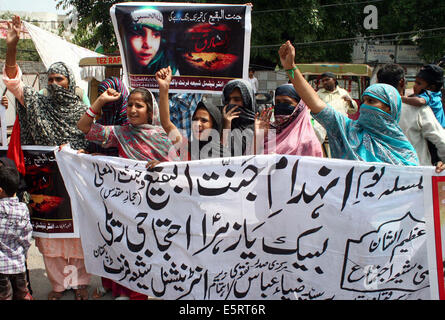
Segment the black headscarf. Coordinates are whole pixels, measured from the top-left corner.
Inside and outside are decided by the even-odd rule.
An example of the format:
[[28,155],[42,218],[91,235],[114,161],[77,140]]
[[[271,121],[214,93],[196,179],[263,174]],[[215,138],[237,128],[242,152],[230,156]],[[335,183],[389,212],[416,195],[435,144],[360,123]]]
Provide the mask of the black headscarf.
[[[196,160],[209,158],[224,157],[224,148],[220,141],[221,134],[222,130],[222,115],[220,110],[215,106],[211,104],[206,104],[200,101],[197,106],[195,113],[199,109],[205,109],[210,115],[212,119],[213,124],[212,128],[218,132],[218,136],[216,137],[209,136],[209,140],[203,140],[195,141],[197,140],[192,136],[193,141],[189,143],[189,149],[191,160]],[[199,146],[199,151],[198,148],[192,146],[194,142],[198,142]],[[201,154],[201,152],[204,148],[204,150]]]
[[[244,106],[242,108],[238,108],[237,111],[241,111],[240,116],[232,121],[230,139],[231,152],[232,156],[237,156],[250,154],[249,147],[253,145],[255,115],[257,111],[256,101],[253,89],[250,83],[243,79],[236,79],[228,82],[223,89],[223,104],[227,105],[229,101],[229,95],[237,88],[240,90]],[[242,154],[238,154],[236,151],[240,145]]]
[[[284,84],[280,86],[275,90],[275,98],[281,96],[286,96],[296,100],[297,103],[299,103],[301,99],[292,84]],[[295,108],[295,106],[287,104],[288,103],[277,103],[275,100],[274,114],[275,116],[280,115],[289,115],[293,113]]]

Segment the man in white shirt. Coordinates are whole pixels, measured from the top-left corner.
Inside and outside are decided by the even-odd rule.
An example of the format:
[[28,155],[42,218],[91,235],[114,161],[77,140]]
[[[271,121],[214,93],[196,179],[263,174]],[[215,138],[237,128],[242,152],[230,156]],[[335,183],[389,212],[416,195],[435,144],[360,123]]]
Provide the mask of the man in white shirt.
[[[437,149],[437,154],[442,163],[445,158],[445,131],[439,123],[430,107],[426,105],[417,107],[402,103],[401,117],[399,123],[400,127],[416,150],[419,160],[420,165],[426,166],[437,165],[432,163],[431,156],[428,146],[428,141],[432,143]],[[379,83],[385,83],[391,85],[397,89],[402,96],[405,90],[405,70],[398,64],[391,63],[383,66],[377,73],[377,79]]]
[[[337,78],[335,74],[331,72],[326,72],[321,75],[322,88],[317,91],[318,96],[325,102],[338,111],[346,116],[349,114],[352,115],[358,111],[358,106],[356,102],[351,98],[348,92],[344,89],[338,86]],[[317,136],[324,149],[324,151],[327,157],[330,157],[330,151],[327,139],[326,131],[315,119],[312,123]]]
[[317,91],[318,96],[325,102],[330,105],[336,110],[346,115],[350,114],[351,115],[358,111],[358,106],[356,102],[351,98],[348,92],[344,89],[338,86],[338,82],[336,78],[336,75],[331,72],[326,72],[321,75],[321,82],[323,87]]
[[251,84],[251,85],[253,89],[255,95],[258,91],[259,85],[258,79],[255,76],[255,70],[254,70],[251,68],[249,68],[249,79],[248,79]]

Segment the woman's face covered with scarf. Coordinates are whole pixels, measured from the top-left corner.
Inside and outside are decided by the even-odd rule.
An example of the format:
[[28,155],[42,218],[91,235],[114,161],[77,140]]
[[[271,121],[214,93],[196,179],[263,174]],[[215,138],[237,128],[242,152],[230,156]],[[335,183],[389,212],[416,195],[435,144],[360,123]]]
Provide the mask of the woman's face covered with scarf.
[[363,102],[362,106],[365,112],[368,107],[373,107],[379,109],[383,111],[389,115],[398,123],[400,117],[401,103],[401,99],[396,89],[389,85],[383,84],[376,84],[367,88],[363,94],[362,97]]
[[54,101],[59,102],[64,101],[69,98],[72,99],[75,94],[75,89],[76,85],[73,72],[65,63],[61,62],[54,62],[49,68],[47,73],[48,77],[48,84],[47,89],[51,97]]
[[52,73],[48,74],[48,84],[49,86],[53,84],[59,85],[60,86],[66,89],[68,89],[69,83],[69,81],[67,77],[61,74],[57,73]]
[[298,104],[301,99],[291,84],[285,84],[278,87],[275,92],[275,99],[274,116],[284,115],[282,116],[290,115],[294,112],[295,108]]
[[391,110],[389,106],[381,101],[371,96],[366,95],[364,96],[363,97],[363,104],[375,107],[389,114],[391,113],[390,110]]
[[247,81],[240,79],[235,79],[237,80],[232,80],[227,83],[223,90],[223,104],[227,106],[226,112],[236,107],[236,111],[239,112],[239,116],[232,120],[232,129],[237,128],[242,128],[251,125],[253,125],[255,116],[256,108],[256,102],[255,98],[251,84]]

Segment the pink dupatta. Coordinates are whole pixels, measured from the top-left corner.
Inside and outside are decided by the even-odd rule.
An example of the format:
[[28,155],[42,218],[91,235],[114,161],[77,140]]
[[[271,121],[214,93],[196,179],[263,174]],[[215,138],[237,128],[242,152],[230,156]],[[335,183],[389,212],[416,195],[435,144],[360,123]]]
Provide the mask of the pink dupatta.
[[306,156],[323,157],[322,147],[316,135],[310,122],[310,118],[306,104],[301,99],[293,114],[271,124],[271,129],[276,129],[276,142],[265,140],[264,149],[265,154],[280,154]]

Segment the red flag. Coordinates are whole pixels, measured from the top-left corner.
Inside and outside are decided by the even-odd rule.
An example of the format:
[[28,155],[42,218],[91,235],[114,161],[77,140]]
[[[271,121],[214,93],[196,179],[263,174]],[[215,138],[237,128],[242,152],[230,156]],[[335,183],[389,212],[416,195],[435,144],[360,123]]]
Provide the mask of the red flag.
[[14,161],[16,165],[19,172],[23,175],[25,175],[26,170],[25,169],[25,164],[23,152],[21,148],[20,133],[20,125],[18,116],[17,116],[14,124],[10,139],[7,153],[7,157]]

